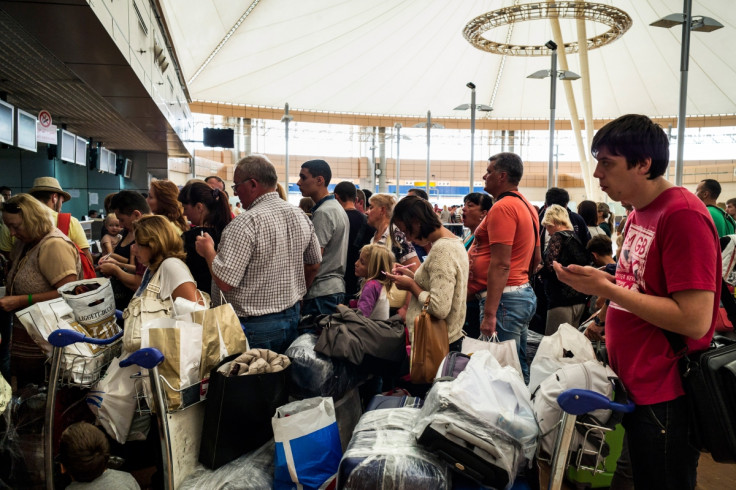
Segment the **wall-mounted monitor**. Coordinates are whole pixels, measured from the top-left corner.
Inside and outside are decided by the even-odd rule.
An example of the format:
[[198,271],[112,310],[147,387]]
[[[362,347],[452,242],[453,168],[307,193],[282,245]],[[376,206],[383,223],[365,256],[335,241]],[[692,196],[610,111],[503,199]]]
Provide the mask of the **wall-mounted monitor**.
[[112,174],[116,174],[116,167],[117,157],[116,153],[110,151],[108,154],[108,162],[107,171]]
[[87,165],[87,149],[88,141],[78,136],[76,138],[76,147],[75,160],[76,164],[83,166]]
[[0,142],[9,145],[13,145],[14,141],[14,107],[6,102],[0,100]]
[[36,116],[16,108],[16,122],[15,120],[16,131],[15,146],[22,149],[35,152],[37,151],[37,136],[36,132],[37,120]]
[[204,146],[209,147],[234,148],[234,129],[204,128],[203,129],[203,142]]
[[58,152],[62,161],[65,161],[71,163],[75,163],[76,143],[76,135],[64,129],[59,129],[58,136]]
[[102,147],[98,149],[98,163],[97,167],[98,171],[103,172],[107,172],[107,163],[109,159],[109,152],[106,148]]
[[131,178],[132,176],[133,165],[133,161],[130,159],[125,159],[124,162],[123,174],[124,178]]

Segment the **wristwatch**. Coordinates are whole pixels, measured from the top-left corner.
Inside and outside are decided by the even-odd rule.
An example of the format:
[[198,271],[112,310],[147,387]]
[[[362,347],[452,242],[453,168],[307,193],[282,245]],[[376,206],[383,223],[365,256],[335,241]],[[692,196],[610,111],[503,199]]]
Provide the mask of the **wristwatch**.
[[596,315],[594,318],[594,322],[596,326],[603,327],[605,326],[605,320],[600,320],[600,318]]

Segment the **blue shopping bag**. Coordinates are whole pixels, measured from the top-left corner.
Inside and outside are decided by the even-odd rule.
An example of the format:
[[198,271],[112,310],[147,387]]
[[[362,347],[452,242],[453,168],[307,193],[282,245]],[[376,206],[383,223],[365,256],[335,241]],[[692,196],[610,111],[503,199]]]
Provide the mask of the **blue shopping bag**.
[[342,451],[332,398],[317,397],[290,403],[278,408],[272,420],[275,444],[275,459],[274,488],[293,488],[318,489],[336,474],[342,455]]

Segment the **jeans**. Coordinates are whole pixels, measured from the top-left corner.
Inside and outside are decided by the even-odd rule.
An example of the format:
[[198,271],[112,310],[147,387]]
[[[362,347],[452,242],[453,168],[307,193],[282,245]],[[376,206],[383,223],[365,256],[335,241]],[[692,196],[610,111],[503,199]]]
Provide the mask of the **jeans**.
[[[503,293],[496,315],[497,326],[496,331],[500,341],[512,340],[516,342],[518,355],[525,383],[529,384],[529,368],[526,356],[526,347],[528,327],[536,309],[536,295],[530,286],[511,292]],[[482,324],[486,298],[479,300],[480,320]]]
[[345,295],[344,293],[337,293],[328,295],[321,296],[305,300],[303,304],[302,315],[307,315],[332,314],[336,312],[337,305],[344,303]]
[[256,348],[268,349],[278,353],[283,354],[297,336],[297,331],[300,315],[300,306],[298,302],[295,305],[280,312],[260,316],[246,317],[240,317],[240,321],[251,349]]
[[690,413],[686,397],[682,396],[674,400],[651,405],[637,405],[633,413],[624,415],[623,424],[627,435],[635,486],[637,490],[655,489],[693,489],[696,484],[697,468],[700,452],[691,444]]

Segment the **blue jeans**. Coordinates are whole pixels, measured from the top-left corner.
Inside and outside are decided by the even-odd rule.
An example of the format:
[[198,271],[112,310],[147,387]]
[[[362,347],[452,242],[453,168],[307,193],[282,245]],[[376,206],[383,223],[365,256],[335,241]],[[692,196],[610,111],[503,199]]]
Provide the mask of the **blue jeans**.
[[[503,293],[496,315],[497,327],[496,331],[500,341],[515,340],[517,347],[517,351],[525,383],[529,383],[529,368],[526,356],[526,347],[528,326],[535,313],[536,307],[536,296],[532,287],[525,287],[516,291]],[[479,300],[480,320],[482,324],[486,298]]]
[[268,349],[278,353],[283,354],[297,336],[297,328],[300,316],[300,306],[298,302],[295,305],[280,312],[260,316],[246,317],[239,317],[240,321],[251,349],[256,348]]
[[625,415],[623,421],[629,448],[634,482],[636,489],[693,489],[696,484],[697,468],[700,452],[691,444],[690,413],[686,397],[682,396],[674,400],[651,405],[638,405],[633,413]]
[[344,304],[345,293],[337,293],[304,300],[303,304],[302,315],[307,315],[332,314],[336,312],[336,308],[338,304]]

